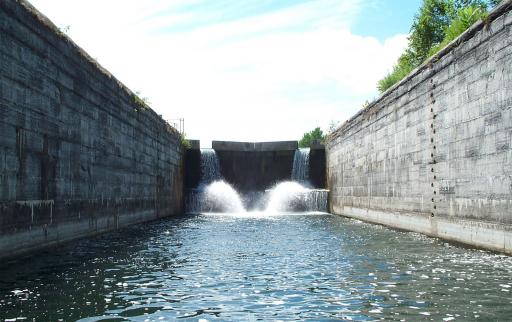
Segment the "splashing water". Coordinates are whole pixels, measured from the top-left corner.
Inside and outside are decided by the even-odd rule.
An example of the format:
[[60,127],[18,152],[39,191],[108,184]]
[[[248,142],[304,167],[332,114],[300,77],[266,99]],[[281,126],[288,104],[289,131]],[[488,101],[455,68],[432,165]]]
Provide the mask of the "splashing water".
[[[225,208],[228,213],[234,209],[238,209],[237,203],[232,201],[240,198],[237,192],[228,184],[221,180],[220,164],[215,150],[211,149],[201,149],[201,175],[198,189],[192,189],[187,193],[185,203],[185,209],[187,213],[196,213],[208,211],[214,211],[223,212]],[[222,205],[221,201],[225,201],[226,205]]]
[[[328,191],[321,189],[309,189],[298,183],[291,181],[278,183],[273,189],[267,190],[265,194],[258,195],[258,202],[252,203],[257,205],[255,209],[251,209],[249,212],[261,216],[274,215],[278,213],[293,212],[326,212]],[[230,213],[247,214],[248,210],[244,207],[244,203],[239,193],[229,184],[224,181],[216,181],[189,193],[187,204],[187,212],[192,213]]]
[[302,148],[295,151],[292,172],[291,176],[292,180],[303,184],[308,184],[309,178],[309,162],[310,148]]
[[329,191],[325,189],[310,189],[308,194],[306,196],[307,201],[306,202],[308,211],[328,212],[328,195]]
[[269,191],[269,200],[267,205],[266,212],[271,212],[288,211],[300,201],[300,197],[307,191],[303,186],[296,182],[289,181],[277,184],[274,188]]
[[218,213],[220,212],[233,213],[237,212],[242,213],[246,212],[241,198],[237,191],[228,183],[220,180],[221,181],[215,181],[209,184],[202,185],[197,189],[189,191],[187,195],[186,206],[186,213],[198,213],[213,212]]
[[215,181],[207,186],[203,192],[202,205],[203,209],[208,212],[221,212],[242,213],[246,211],[243,206],[242,201],[239,194],[232,186],[227,183],[223,181]]
[[300,149],[295,152],[292,175],[293,181],[280,182],[272,189],[265,192],[246,195],[243,200],[239,193],[228,183],[222,180],[218,158],[214,149],[201,149],[201,178],[199,188],[188,191],[186,202],[186,212],[191,213],[233,213],[246,214],[247,210],[244,206],[244,199],[248,207],[254,208],[251,213],[263,215],[275,214],[281,212],[304,211],[318,211],[323,212],[327,211],[327,190],[307,189],[309,176],[309,149]]
[[269,199],[267,204],[266,211],[268,213],[298,211],[327,211],[327,190],[309,189],[298,183],[293,181],[288,181],[286,182],[282,182],[278,184],[272,189],[268,191],[269,195]]

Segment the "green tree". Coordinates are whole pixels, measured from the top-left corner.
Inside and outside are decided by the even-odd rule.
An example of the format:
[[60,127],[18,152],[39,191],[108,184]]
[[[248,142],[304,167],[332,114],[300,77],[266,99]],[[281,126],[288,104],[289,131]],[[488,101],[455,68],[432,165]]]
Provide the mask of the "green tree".
[[410,32],[408,47],[405,51],[399,58],[397,62],[393,67],[392,71],[377,83],[378,90],[382,93],[408,75],[412,70],[420,65],[428,56],[430,50],[433,45],[441,42],[444,37],[444,29],[449,25],[450,19],[450,9],[455,4],[450,0],[424,0],[423,3],[414,19]]
[[489,3],[491,7],[494,7],[501,3],[504,0],[489,0]]
[[397,83],[410,73],[412,70],[418,66],[414,53],[408,48],[399,58],[397,62],[393,67],[392,72],[391,72],[378,82],[377,86],[378,90],[382,93],[392,86]]
[[473,23],[484,17],[488,8],[498,4],[501,0],[423,0],[423,3],[414,19],[410,32],[408,47],[400,57],[390,73],[378,82],[377,87],[381,93],[385,91],[405,77],[414,69],[420,65],[434,53],[438,51],[468,28]]
[[321,127],[316,127],[315,129],[309,132],[304,133],[303,137],[302,138],[298,143],[299,147],[302,148],[310,147],[313,142],[316,141],[323,143],[325,138],[325,136],[320,128]]
[[438,44],[432,47],[429,53],[429,57],[435,54],[442,49],[466,30],[477,21],[485,19],[488,15],[485,9],[481,7],[477,6],[469,6],[464,8],[459,9],[455,17],[449,26],[445,30],[445,36],[443,40]]
[[450,24],[450,14],[453,7],[453,2],[446,0],[424,0],[419,12],[415,17],[411,29],[411,33],[409,39],[409,44],[408,49],[412,55],[412,62],[415,67],[420,65],[428,56],[430,49],[433,45],[441,42],[444,37],[444,29]]

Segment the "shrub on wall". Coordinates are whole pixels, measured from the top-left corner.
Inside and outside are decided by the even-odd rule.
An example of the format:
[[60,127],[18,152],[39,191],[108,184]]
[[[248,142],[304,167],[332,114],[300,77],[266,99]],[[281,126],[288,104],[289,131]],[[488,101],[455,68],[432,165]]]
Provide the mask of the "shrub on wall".
[[502,0],[424,0],[422,5],[418,13],[415,17],[411,29],[408,46],[404,53],[400,56],[397,62],[393,67],[392,71],[378,82],[377,87],[381,93],[400,81],[414,69],[419,66],[427,59],[436,53],[457,37],[478,20],[485,19],[487,12],[487,8],[495,6]]

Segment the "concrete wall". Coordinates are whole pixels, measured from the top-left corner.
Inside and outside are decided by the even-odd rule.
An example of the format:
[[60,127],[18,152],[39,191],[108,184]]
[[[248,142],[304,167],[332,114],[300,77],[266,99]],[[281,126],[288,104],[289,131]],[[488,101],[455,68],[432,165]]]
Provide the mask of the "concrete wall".
[[1,0],[0,5],[0,257],[13,255],[72,239],[114,229],[118,227],[180,212],[182,208],[182,148],[178,133],[133,95],[130,91],[96,63],[50,22],[23,0]]
[[248,142],[212,141],[212,147],[216,152],[218,157],[223,178],[241,192],[260,191],[271,188],[275,184],[282,181],[290,180],[293,166],[294,155],[298,145],[297,141],[273,142],[262,142],[260,143]]
[[361,219],[512,254],[512,3],[507,1],[491,14],[486,24],[478,23],[443,51],[415,71],[406,79],[386,92],[381,97],[342,126],[327,140],[328,187],[331,191],[330,202],[331,212]]
[[298,147],[298,141],[284,141],[262,142],[245,142],[223,141],[212,141],[212,148],[216,151],[236,151],[251,152],[274,151],[295,151]]
[[325,148],[322,144],[322,146],[313,146],[310,148],[309,165],[309,175],[310,181],[312,186],[316,188],[327,188],[326,177],[326,153]]
[[[263,191],[270,188],[279,182],[291,180],[295,152],[298,148],[298,141],[292,141],[260,142],[247,142],[213,141],[212,146],[218,156],[222,175],[225,180],[234,186],[237,190],[242,192],[257,191]],[[325,150],[323,146],[316,146],[310,150],[309,169],[309,175],[312,186],[316,188],[325,188],[326,184],[325,175]],[[197,157],[197,151],[192,150],[187,153],[193,161],[190,168],[188,168],[186,177],[193,179],[186,181],[194,183],[194,178],[198,180],[193,173],[196,168],[192,165],[200,166],[200,162],[195,161]]]
[[195,146],[188,149],[186,149],[184,160],[185,160],[184,165],[184,189],[190,189],[196,188],[199,186],[201,177],[201,152],[199,146]]

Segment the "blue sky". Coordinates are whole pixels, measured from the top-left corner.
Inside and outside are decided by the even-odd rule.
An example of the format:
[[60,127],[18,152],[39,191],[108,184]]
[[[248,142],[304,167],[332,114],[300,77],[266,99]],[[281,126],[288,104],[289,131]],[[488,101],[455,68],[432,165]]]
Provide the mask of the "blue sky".
[[185,117],[187,137],[202,139],[202,146],[208,146],[210,140],[264,141],[300,139],[303,133],[317,126],[327,129],[331,122],[340,123],[351,117],[366,100],[370,101],[377,96],[376,81],[389,71],[406,44],[406,39],[414,15],[420,4],[420,0],[286,0],[280,1],[258,0],[174,0],[170,1],[148,0],[32,0],[33,5],[49,17],[58,27],[70,26],[68,34],[74,41],[130,88],[149,98],[152,108],[167,119]]
[[[283,0],[279,1],[259,0],[240,1],[226,0],[218,0],[216,1],[197,1],[181,4],[175,7],[156,13],[155,17],[178,12],[185,14],[190,14],[195,18],[168,26],[168,28],[163,28],[161,32],[181,32],[236,20],[241,20],[252,17],[288,9],[317,0]],[[351,29],[356,35],[371,36],[383,40],[396,34],[409,32],[413,17],[421,3],[421,0],[371,0],[362,3],[357,16],[354,20]],[[295,28],[308,28],[308,21],[300,21]],[[330,12],[326,9],[325,15],[330,17]]]
[[412,24],[413,18],[421,4],[422,0],[383,0],[379,1],[371,1],[367,3],[364,9],[364,14],[360,15],[351,28],[353,32],[360,35],[377,37],[378,39],[383,40],[398,33],[408,33]]

